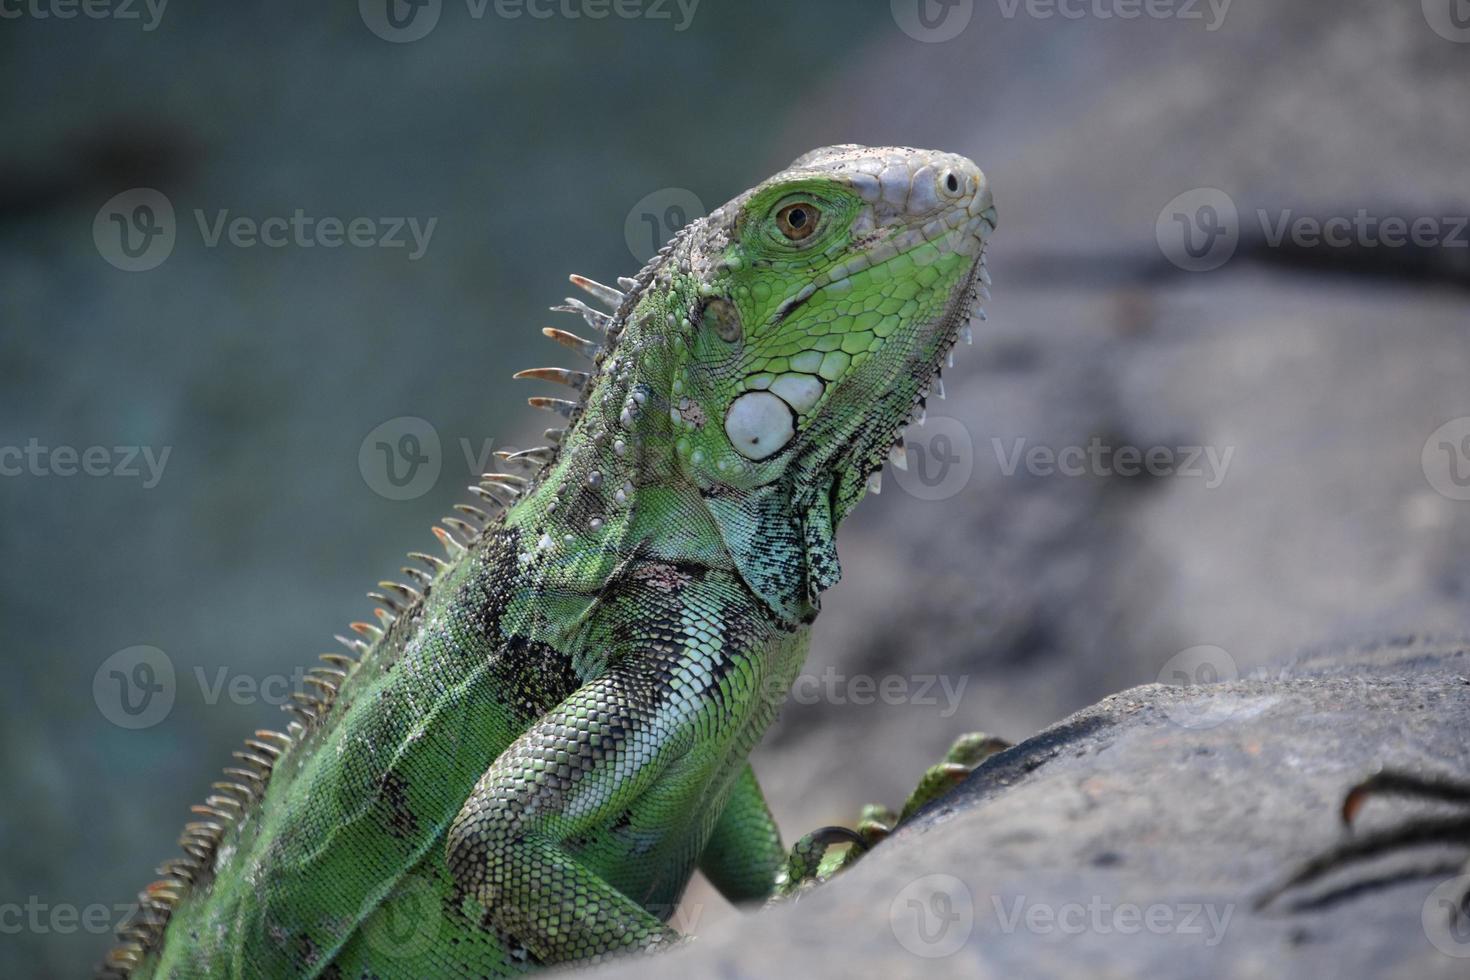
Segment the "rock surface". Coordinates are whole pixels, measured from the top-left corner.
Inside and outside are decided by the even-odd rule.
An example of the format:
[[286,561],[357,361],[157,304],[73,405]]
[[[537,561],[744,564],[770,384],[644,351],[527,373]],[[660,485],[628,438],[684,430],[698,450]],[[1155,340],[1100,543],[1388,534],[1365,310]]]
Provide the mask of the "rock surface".
[[[1289,975],[1433,980],[1470,974],[1470,930],[1451,930],[1435,889],[1456,876],[1469,848],[1416,848],[1348,868],[1255,911],[1255,899],[1289,869],[1342,839],[1336,816],[1345,788],[1381,766],[1463,776],[1470,771],[1470,647],[1463,643],[1406,640],[1368,649],[1306,655],[1284,668],[1211,685],[1145,685],[1105,699],[982,764],[959,789],[932,805],[848,872],[789,906],[722,924],[686,950],[607,969],[608,978],[867,976],[1281,978]],[[1369,801],[1358,821],[1358,833],[1436,810],[1437,806],[1386,798]]]

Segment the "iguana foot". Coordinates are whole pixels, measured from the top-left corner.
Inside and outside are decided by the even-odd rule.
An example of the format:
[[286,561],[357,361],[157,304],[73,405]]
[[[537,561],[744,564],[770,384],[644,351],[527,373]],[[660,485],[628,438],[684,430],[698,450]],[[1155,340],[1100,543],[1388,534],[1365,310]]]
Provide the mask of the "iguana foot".
[[[1257,909],[1262,909],[1290,890],[1316,881],[1341,868],[1409,847],[1437,844],[1470,845],[1470,783],[1437,775],[1421,775],[1397,771],[1383,771],[1367,778],[1351,788],[1343,799],[1340,814],[1344,826],[1351,829],[1354,819],[1372,796],[1392,795],[1459,805],[1466,808],[1460,815],[1415,817],[1397,826],[1346,840],[1302,864],[1285,880],[1259,896],[1255,904]],[[1460,913],[1470,921],[1470,893],[1459,901]],[[1465,872],[1470,875],[1470,862],[1466,862]]]
[[[1011,746],[1009,742],[982,732],[972,732],[962,736],[953,743],[942,762],[927,769],[899,813],[879,804],[868,804],[862,809],[855,829],[825,826],[802,837],[792,848],[785,867],[778,877],[774,898],[783,899],[824,881],[853,864],[923,807],[955,787],[986,758]],[[850,845],[840,851],[830,850],[842,844]]]

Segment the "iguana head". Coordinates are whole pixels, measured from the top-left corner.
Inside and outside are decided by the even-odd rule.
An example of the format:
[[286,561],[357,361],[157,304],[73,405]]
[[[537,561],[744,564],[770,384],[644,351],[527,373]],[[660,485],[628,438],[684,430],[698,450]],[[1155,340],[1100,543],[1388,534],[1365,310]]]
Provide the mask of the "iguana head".
[[838,488],[843,510],[856,501],[864,478],[878,467],[939,371],[941,360],[970,316],[987,237],[996,219],[987,180],[975,164],[958,155],[903,148],[836,146],[807,153],[786,169],[713,213],[682,244],[695,292],[686,315],[690,325],[672,384],[680,458],[688,475],[704,487],[750,489],[781,481],[798,486],[801,497]]
[[702,490],[738,559],[766,561],[771,538],[788,521],[801,528],[809,600],[835,580],[837,569],[831,542],[835,525],[856,504],[937,378],[942,361],[971,316],[983,276],[984,249],[997,220],[987,179],[974,163],[959,155],[907,148],[871,148],[848,145],[815,150],[696,224],[673,251],[670,275],[684,300],[669,399],[679,466]]
[[985,287],[984,250],[996,220],[988,183],[974,163],[959,155],[914,149],[847,146],[820,148],[681,231],[635,279],[620,280],[618,290],[575,276],[572,280],[615,311],[605,315],[574,299],[557,308],[579,313],[609,337],[603,349],[558,330],[548,332],[573,349],[596,349],[596,375],[541,368],[520,375],[570,384],[584,392],[580,403],[532,399],[576,418],[536,504],[511,515],[548,554],[591,534],[656,545],[688,536],[692,494],[713,518],[721,543],[754,591],[787,619],[806,619],[815,613],[817,595],[837,580],[834,527],[857,504],[917,411]]

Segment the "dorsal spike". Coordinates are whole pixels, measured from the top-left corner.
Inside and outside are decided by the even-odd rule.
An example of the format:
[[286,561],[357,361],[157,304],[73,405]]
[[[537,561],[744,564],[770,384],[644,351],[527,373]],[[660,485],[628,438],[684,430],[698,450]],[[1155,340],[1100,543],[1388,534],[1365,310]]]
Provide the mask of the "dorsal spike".
[[238,816],[242,809],[241,801],[232,795],[225,795],[216,793],[207,796],[204,805],[229,812],[233,818]]
[[264,778],[260,773],[249,769],[237,767],[227,767],[222,770],[224,775],[236,777],[256,787],[257,791],[264,785]]
[[514,474],[491,472],[481,474],[481,486],[501,486],[518,494],[530,487],[530,481],[523,477]]
[[383,635],[383,631],[376,626],[366,622],[358,621],[349,624],[349,628],[363,636],[371,643],[381,639]]
[[377,608],[372,611],[382,624],[385,631],[391,627],[396,620],[396,615],[383,608]]
[[436,573],[441,572],[448,568],[448,564],[436,556],[421,552],[412,552],[407,555],[410,559],[422,562],[428,566]]
[[551,411],[570,419],[578,407],[578,403],[568,400],[538,396],[534,396],[527,399],[528,404],[534,408]]
[[390,592],[402,601],[410,604],[420,600],[422,597],[421,593],[414,589],[401,583],[385,580],[378,583],[380,587]]
[[281,710],[294,714],[298,720],[292,723],[301,725],[304,729],[315,723],[317,715],[309,709],[299,704],[292,702],[281,704]]
[[[173,857],[164,860],[156,869],[157,874],[174,878],[183,881],[192,881],[198,869],[193,863],[184,858]],[[227,785],[237,787],[248,796],[252,795],[246,788],[237,784],[223,784],[215,783],[216,786]]]
[[308,675],[312,675],[324,678],[340,684],[348,675],[347,670],[336,666],[330,667],[316,667],[312,668],[308,671]]
[[403,566],[400,570],[406,575],[411,578],[420,585],[426,588],[432,584],[433,578],[429,574],[418,568],[410,566]]
[[351,651],[359,655],[366,652],[368,648],[367,644],[360,640],[337,634],[333,636],[338,642]]
[[401,611],[402,607],[396,600],[378,592],[366,592],[368,598],[383,605],[387,609],[396,612]]
[[502,510],[508,508],[511,502],[496,496],[494,491],[501,488],[478,486],[470,486],[469,490],[486,503]]
[[[140,942],[135,940],[126,942],[111,949],[107,955],[106,965],[108,969],[118,971],[118,976],[127,976],[141,964],[144,954],[144,945]],[[146,930],[151,942],[152,930]]]
[[467,548],[441,527],[431,527],[432,532],[439,541],[451,558],[456,559],[467,552]]
[[328,679],[309,674],[303,677],[303,683],[311,685],[319,690],[323,698],[328,701],[334,699],[338,690],[338,686]]
[[182,896],[184,886],[180,881],[168,879],[160,879],[148,884],[144,890],[150,899],[161,900],[171,908]]
[[268,729],[255,730],[254,735],[259,739],[275,743],[288,748],[293,745],[293,739],[284,733]]
[[442,523],[459,533],[466,542],[470,542],[476,539],[479,533],[477,528],[463,520],[450,516],[442,519]]
[[350,657],[335,653],[324,653],[319,655],[319,659],[345,676],[356,665],[357,661]]
[[233,819],[231,815],[207,804],[195,804],[190,807],[190,812],[198,815],[212,817],[229,822]]
[[565,347],[590,360],[595,359],[601,348],[598,344],[567,331],[552,327],[543,327],[542,334]]
[[619,276],[617,282],[619,287],[625,294],[638,288],[639,283],[636,279],[624,276]]
[[897,470],[906,471],[908,467],[906,448],[902,439],[901,439],[889,449],[888,454],[889,461]]
[[505,450],[495,451],[493,454],[501,463],[522,468],[530,468],[533,464],[522,456],[519,450]]
[[271,759],[241,750],[236,750],[232,753],[232,757],[244,763],[248,766],[254,766],[262,776],[270,774],[273,764]]
[[539,446],[509,454],[505,457],[505,461],[514,464],[529,465],[540,468],[556,458],[556,450],[550,446]]
[[244,741],[245,746],[251,750],[274,759],[279,758],[283,751],[280,746],[274,745],[262,740],[253,738],[249,738]]
[[556,367],[544,367],[521,370],[512,375],[514,380],[537,380],[560,384],[581,391],[586,385],[591,376],[587,372],[572,370]]
[[560,446],[567,431],[563,428],[549,428],[543,431],[543,436],[554,446]]
[[480,521],[482,525],[490,523],[492,519],[491,516],[479,508],[469,504],[455,504],[454,509],[471,518]]
[[606,305],[615,312],[621,305],[625,297],[624,293],[619,290],[578,274],[571,274],[568,281]]
[[575,297],[567,297],[563,304],[550,307],[553,312],[566,312],[580,315],[591,329],[600,332],[606,332],[612,323],[613,318],[607,314],[594,309]]

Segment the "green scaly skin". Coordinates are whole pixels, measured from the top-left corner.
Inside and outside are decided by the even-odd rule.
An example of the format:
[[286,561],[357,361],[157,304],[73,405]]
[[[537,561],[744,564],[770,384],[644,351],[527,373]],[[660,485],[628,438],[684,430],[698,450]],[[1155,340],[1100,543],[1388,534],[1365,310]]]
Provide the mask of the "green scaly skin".
[[352,658],[329,654],[287,733],[257,733],[184,832],[185,857],[166,863],[104,969],[115,977],[462,977],[496,975],[668,946],[680,938],[666,923],[696,867],[735,903],[761,902],[792,882],[787,855],[747,760],[802,665],[821,593],[839,578],[834,529],[866,493],[984,291],[983,246],[996,220],[984,175],[966,158],[927,151],[843,146],[816,151],[684,230],[620,291],[572,277],[612,312],[567,303],[606,335],[599,345],[553,329],[546,333],[595,359],[591,373],[544,369],[523,374],[578,388],[580,401],[532,400],[569,416],[548,446],[509,458],[525,475],[488,474],[478,493],[509,508],[437,530],[451,560],[426,557],[412,584],[385,583],[383,629],[358,623]]

